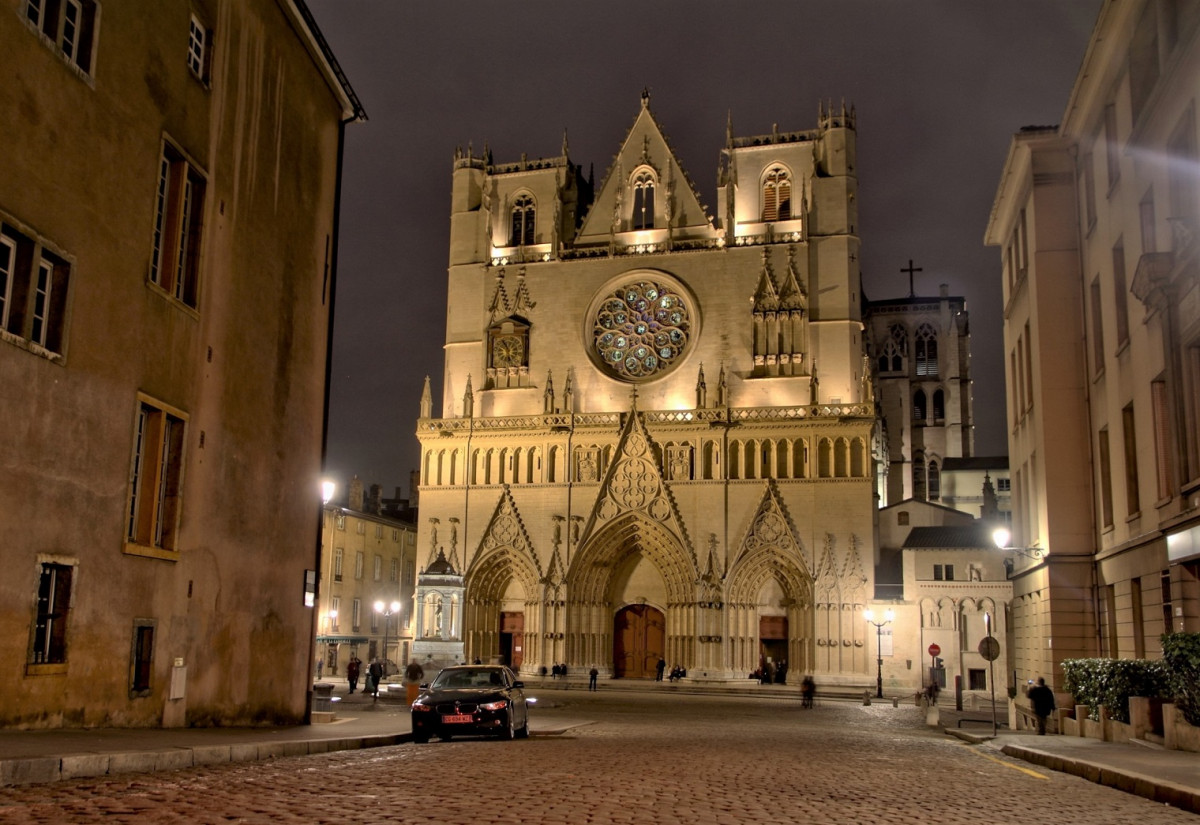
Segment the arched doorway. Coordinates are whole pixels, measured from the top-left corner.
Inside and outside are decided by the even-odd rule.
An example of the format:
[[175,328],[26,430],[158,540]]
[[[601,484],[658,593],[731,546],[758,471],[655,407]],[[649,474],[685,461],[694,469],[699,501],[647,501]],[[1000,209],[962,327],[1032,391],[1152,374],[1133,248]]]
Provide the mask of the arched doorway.
[[614,618],[613,652],[614,676],[618,678],[653,678],[658,659],[665,657],[665,617],[662,611],[643,603],[626,607],[617,612]]

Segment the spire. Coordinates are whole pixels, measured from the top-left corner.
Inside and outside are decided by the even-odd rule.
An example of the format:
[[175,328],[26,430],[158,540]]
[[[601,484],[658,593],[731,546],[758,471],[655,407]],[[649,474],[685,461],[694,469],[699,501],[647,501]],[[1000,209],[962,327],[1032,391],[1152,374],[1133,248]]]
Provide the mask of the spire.
[[565,383],[563,399],[563,411],[567,413],[574,413],[573,398],[573,394],[571,374],[568,370],[567,377]]
[[424,379],[424,384],[420,399],[420,404],[419,417],[425,419],[432,417],[432,402],[430,377],[427,374]]
[[548,370],[546,381],[546,388],[544,392],[544,412],[549,414],[554,412],[554,394],[552,380],[552,371]]
[[779,300],[771,270],[769,256],[769,247],[763,247],[762,252],[762,269],[758,286],[753,299],[755,312],[774,311],[779,309]]
[[569,150],[568,133],[566,128],[564,128],[561,153],[564,158],[567,158],[569,154]]
[[463,418],[473,418],[473,394],[471,376],[469,373],[463,400]]
[[641,96],[641,101],[643,109],[647,109],[649,107],[650,97],[650,92],[648,87],[644,87]]
[[698,376],[696,387],[696,409],[702,409],[706,407],[707,401],[707,393],[705,379],[702,362],[699,367]]
[[816,360],[812,360],[812,366],[810,384],[810,405],[815,406],[819,404],[819,383]]
[[723,362],[720,369],[718,384],[718,392],[717,403],[719,407],[727,407],[729,402],[728,394],[728,390]]
[[517,277],[518,283],[516,294],[511,303],[508,314],[527,315],[537,304],[531,300],[526,283],[526,270],[522,266],[518,271]]
[[727,111],[726,138],[726,148],[731,151],[733,147],[733,133],[732,114],[731,109]]
[[496,280],[495,289],[493,295],[492,300],[489,306],[489,313],[493,321],[510,314],[510,303],[504,285],[505,269],[501,267],[496,270],[495,276]]

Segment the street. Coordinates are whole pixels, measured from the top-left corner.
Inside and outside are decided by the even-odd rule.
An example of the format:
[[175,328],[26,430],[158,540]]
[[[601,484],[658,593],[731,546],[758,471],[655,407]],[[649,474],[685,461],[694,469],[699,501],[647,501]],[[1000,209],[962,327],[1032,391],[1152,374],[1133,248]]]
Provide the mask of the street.
[[[788,700],[573,690],[530,692],[540,700],[531,711],[535,734],[530,740],[509,742],[466,739],[159,773],[0,789],[0,823],[71,822],[206,823],[221,822],[370,823],[674,823],[728,825],[779,823],[1055,823],[1131,823],[1196,823],[1193,815],[1072,777],[1031,767],[983,747],[966,745],[923,726],[923,712],[912,706],[823,701],[809,711]],[[555,736],[537,732],[566,728]]]

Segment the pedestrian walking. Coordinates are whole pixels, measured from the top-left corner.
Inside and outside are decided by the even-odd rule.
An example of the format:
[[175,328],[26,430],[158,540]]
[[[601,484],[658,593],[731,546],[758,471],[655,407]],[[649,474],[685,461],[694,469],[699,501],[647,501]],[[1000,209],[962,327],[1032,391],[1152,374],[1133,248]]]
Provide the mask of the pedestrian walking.
[[316,666],[316,676],[319,681],[322,677],[323,669],[323,660],[318,658]]
[[406,667],[404,673],[404,678],[406,690],[406,702],[411,706],[418,696],[420,684],[424,678],[424,670],[418,662],[413,659]]
[[927,706],[934,707],[937,703],[940,691],[940,687],[936,679],[931,679],[931,680],[925,691],[926,696]]
[[802,708],[812,708],[814,704],[815,692],[815,682],[811,675],[806,675],[803,679],[801,684]]
[[664,658],[660,657],[656,664],[656,674],[655,681],[663,681],[664,674],[666,667],[666,662]]
[[384,669],[382,664],[377,657],[371,664],[369,668],[369,677],[367,691],[377,698],[379,691],[379,687],[384,674]]
[[347,664],[346,671],[349,687],[349,693],[353,694],[356,690],[361,667],[361,661],[356,657],[352,657]]
[[1054,712],[1056,705],[1053,691],[1046,685],[1043,677],[1038,677],[1037,684],[1028,690],[1028,696],[1037,720],[1037,735],[1045,735],[1048,717]]
[[594,665],[589,672],[589,690],[594,691],[598,690],[597,683],[599,671]]

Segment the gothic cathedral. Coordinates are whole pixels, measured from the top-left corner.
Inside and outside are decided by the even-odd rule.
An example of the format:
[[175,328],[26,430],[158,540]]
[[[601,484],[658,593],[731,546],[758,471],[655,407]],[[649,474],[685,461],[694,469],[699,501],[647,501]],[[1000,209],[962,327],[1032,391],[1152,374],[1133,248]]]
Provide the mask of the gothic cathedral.
[[769,663],[792,683],[811,673],[827,684],[866,685],[875,668],[861,612],[873,593],[879,428],[862,323],[854,112],[820,107],[816,129],[735,138],[730,125],[720,158],[716,213],[709,212],[654,117],[645,94],[639,112],[598,188],[571,162],[565,139],[561,157],[503,163],[460,150],[454,160],[446,342],[441,415],[434,415],[428,379],[417,425],[422,454],[419,566],[461,576],[461,588],[421,587],[418,627],[430,650],[459,650],[465,660],[504,661],[527,675],[560,663],[576,674],[595,666],[608,678],[652,677],[659,659],[698,680],[739,681]]

